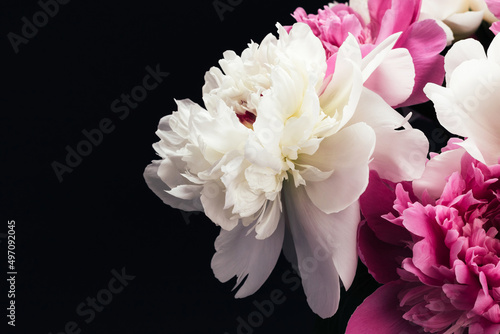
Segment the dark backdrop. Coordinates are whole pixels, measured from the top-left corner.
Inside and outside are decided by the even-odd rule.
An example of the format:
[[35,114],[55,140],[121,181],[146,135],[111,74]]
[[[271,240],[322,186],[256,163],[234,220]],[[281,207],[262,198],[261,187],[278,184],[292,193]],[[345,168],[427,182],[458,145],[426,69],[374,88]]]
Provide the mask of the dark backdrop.
[[[186,214],[165,205],[147,188],[142,175],[145,166],[156,157],[151,145],[158,140],[154,133],[160,118],[175,109],[174,99],[190,98],[200,104],[204,73],[220,59],[223,51],[230,49],[240,53],[251,39],[259,43],[268,32],[276,32],[275,23],[292,24],[291,12],[300,5],[311,13],[323,5],[324,1],[219,0],[219,15],[212,1],[103,1],[61,0],[56,9],[55,1],[25,1],[3,0],[0,7],[2,105],[1,116],[2,173],[1,204],[2,221],[0,229],[2,282],[8,278],[6,233],[11,220],[15,233],[15,298],[8,297],[9,286],[2,284],[2,333],[280,333],[338,333],[359,300],[375,287],[362,268],[348,299],[344,299],[338,317],[322,322],[308,309],[304,294],[287,262],[282,258],[264,286],[252,296],[241,300],[234,300],[233,281],[222,285],[213,275],[210,264],[218,228],[201,214]],[[15,327],[7,326],[8,303],[15,299]],[[149,91],[142,89],[144,77],[151,71],[161,72],[156,81],[148,81]],[[132,92],[142,100],[136,104],[119,101]],[[50,15],[40,14],[44,6]]]

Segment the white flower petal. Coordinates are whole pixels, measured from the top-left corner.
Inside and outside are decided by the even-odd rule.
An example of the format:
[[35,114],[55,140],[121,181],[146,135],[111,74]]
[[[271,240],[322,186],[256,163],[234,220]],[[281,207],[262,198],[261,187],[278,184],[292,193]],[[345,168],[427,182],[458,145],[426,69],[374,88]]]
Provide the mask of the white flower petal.
[[232,213],[230,209],[225,208],[225,204],[226,198],[223,191],[222,192],[223,185],[219,184],[216,182],[208,182],[203,188],[201,192],[201,202],[203,205],[205,215],[217,225],[221,226],[222,229],[227,230],[231,230],[235,228],[238,223],[238,219],[232,217]]
[[318,182],[323,181],[327,179],[333,174],[334,170],[326,171],[322,171],[319,169],[313,166],[305,165],[306,166],[301,166],[300,175],[305,181]]
[[400,36],[401,36],[402,32],[397,32],[388,37],[374,48],[371,52],[366,55],[362,60],[361,66],[363,75],[363,81],[366,81],[372,74],[385,60],[392,51],[395,44]]
[[368,183],[369,169],[368,165],[375,146],[375,134],[372,128],[364,123],[356,123],[323,140],[319,148],[313,156],[301,156],[300,161],[306,164],[316,166],[325,171],[334,170],[329,178],[320,182],[308,182],[305,188],[308,195],[313,203],[321,210],[326,213],[340,212],[356,201],[366,188]]
[[222,282],[226,282],[237,275],[237,281],[235,288],[247,277],[245,281],[234,297],[238,298],[242,298],[252,294],[260,288],[272,271],[277,261],[283,244],[284,228],[284,222],[282,218],[277,226],[276,231],[269,237],[263,240],[259,240],[255,238],[255,232],[251,231],[251,227],[246,227],[239,225],[230,231],[222,230],[216,240],[215,245],[216,252],[213,257],[211,264],[215,276]]
[[461,13],[457,13],[450,16],[442,21],[451,28],[454,33],[455,39],[466,38],[473,34],[478,28],[482,21],[483,17],[483,11],[469,11]]
[[326,56],[321,42],[312,32],[310,28],[307,24],[298,22],[300,23],[295,23],[289,33],[284,29],[281,25],[277,24],[279,35],[279,43],[286,43],[285,52],[295,63],[303,65],[298,68],[304,68],[306,74],[310,76],[315,81],[319,81],[315,83],[320,85],[326,70]]
[[255,226],[256,238],[260,240],[268,238],[274,233],[277,227],[282,216],[281,198],[278,195],[275,200],[271,201],[267,201],[265,208],[261,216]]
[[452,91],[444,87],[429,82],[424,88],[424,92],[433,103],[439,123],[450,132],[456,134],[465,134],[467,130],[463,121],[462,118],[467,117],[466,113],[461,108],[458,104]]
[[500,38],[494,38],[490,44],[488,48],[487,54],[488,60],[498,65],[500,65]]
[[368,5],[368,0],[350,0],[349,3],[349,7],[350,7],[363,18],[364,22],[367,26],[370,22],[370,17]]
[[415,195],[421,198],[425,190],[426,190],[429,195],[432,199],[438,199],[442,194],[448,178],[452,173],[457,171],[460,172],[461,168],[461,159],[466,150],[463,149],[455,149],[446,151],[432,158],[427,164],[424,172],[421,178],[413,181],[412,184]]
[[343,127],[351,118],[355,110],[362,88],[362,76],[360,67],[361,61],[361,52],[357,43],[353,36],[349,35],[345,42],[341,46],[337,55],[335,70],[328,84],[322,92],[320,96],[320,102],[323,112],[327,115],[333,118],[338,122],[337,129]]
[[453,46],[447,53],[445,57],[445,61],[446,81],[448,84],[450,82],[450,78],[455,69],[462,63],[467,60],[476,59],[486,59],[486,54],[483,47],[477,40],[471,39],[467,39],[456,42]]
[[[240,123],[234,112],[220,99],[217,108],[217,114],[213,116],[207,112],[203,111],[193,114],[191,118],[192,130],[202,138],[204,143],[208,149],[220,153],[221,156],[230,151],[237,149],[243,149],[250,130]],[[225,132],[225,136],[221,136],[221,132]],[[232,140],[227,140],[228,136]]]
[[490,10],[489,10],[485,0],[469,0],[471,10],[476,11],[478,11],[482,10],[484,14],[483,19],[490,24],[498,20]]
[[423,0],[421,7],[421,12],[425,13],[439,19],[444,19],[458,12],[464,12],[469,10],[468,4],[469,0]]
[[147,166],[144,172],[144,177],[147,184],[152,191],[166,204],[172,207],[186,211],[203,211],[202,205],[198,197],[190,201],[178,198],[167,193],[170,189],[161,179],[158,174],[158,170],[160,165],[163,161],[158,160],[153,162]]
[[[371,74],[364,83],[365,87],[375,92],[383,98],[390,106],[396,106],[406,101],[411,94],[415,83],[415,71],[412,58],[408,50],[404,48],[400,48],[391,50],[380,64]],[[396,75],[393,73],[399,73]]]
[[[355,114],[351,121],[348,125],[363,121],[375,131],[376,141],[376,145],[372,157],[373,159],[370,164],[370,169],[376,170],[381,176],[394,182],[399,182],[405,180],[411,180],[420,177],[425,166],[428,148],[428,142],[424,134],[419,130],[413,129],[406,119],[393,109],[377,94],[365,88],[362,94]],[[401,127],[405,128],[401,130],[395,130]]]
[[[498,105],[500,105],[500,95],[497,91],[500,87],[500,66],[498,62],[499,46],[500,41],[495,41],[500,37],[496,36],[493,46],[486,59],[478,43],[467,41],[457,44],[457,51],[454,46],[449,52],[451,54],[447,70],[452,72],[448,76],[447,88],[429,84],[423,90],[434,103],[438,120],[449,131],[468,139],[460,144],[476,159],[487,164],[496,164],[500,155],[500,117],[498,117]],[[489,54],[493,58],[489,60]]]
[[464,115],[462,121],[466,129],[466,133],[458,134],[469,138],[478,146],[488,164],[497,163],[500,150],[500,117],[498,117],[498,107],[500,104],[500,94],[498,94],[498,88],[500,88],[500,66],[495,63],[484,60],[472,60],[465,62],[454,71],[449,87],[467,115]]
[[296,252],[298,266],[307,300],[312,310],[320,316],[324,318],[332,316],[337,311],[340,294],[339,274],[347,289],[350,285],[354,277],[357,264],[356,239],[357,226],[360,220],[359,207],[357,203],[340,213],[328,215],[317,209],[313,203],[309,201],[303,187],[295,188],[293,184],[289,183],[285,186],[287,190],[284,196],[288,215],[287,217],[293,239]]

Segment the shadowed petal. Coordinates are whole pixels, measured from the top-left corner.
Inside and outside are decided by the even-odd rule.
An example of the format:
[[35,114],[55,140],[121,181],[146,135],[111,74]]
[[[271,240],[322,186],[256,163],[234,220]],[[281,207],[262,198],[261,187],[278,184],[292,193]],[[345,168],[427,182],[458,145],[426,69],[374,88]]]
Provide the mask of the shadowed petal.
[[305,293],[311,309],[320,316],[324,318],[332,316],[337,311],[340,294],[339,275],[347,289],[354,278],[357,264],[356,237],[357,226],[360,218],[359,209],[357,202],[342,212],[328,215],[317,208],[309,199],[303,187],[295,188],[292,181],[285,184],[286,189],[284,195],[288,221],[295,248],[298,265]]
[[[200,201],[199,196],[198,196],[190,201],[182,199],[172,195],[167,192],[171,190],[160,177],[158,174],[159,169],[161,164],[166,164],[170,163],[170,159],[165,159],[160,161],[158,160],[154,161],[149,165],[146,168],[144,172],[144,177],[147,184],[152,191],[166,204],[179,209],[186,211],[204,211]],[[201,190],[202,186],[196,186],[198,190],[198,194]]]
[[421,327],[417,326],[413,326],[407,321],[402,318],[404,312],[399,307],[398,293],[406,286],[402,281],[393,281],[377,289],[372,295],[368,296],[352,315],[350,319],[346,330],[346,334],[360,334],[364,333],[377,334],[415,334],[420,333]]
[[282,218],[278,224],[274,233],[269,237],[263,240],[256,239],[256,233],[252,229],[252,224],[246,228],[243,224],[238,224],[233,230],[227,231],[222,229],[215,242],[215,246],[216,252],[213,257],[211,264],[215,276],[222,282],[226,282],[237,275],[237,282],[235,288],[246,278],[245,282],[241,286],[235,296],[237,298],[242,298],[250,295],[257,291],[265,281],[273,270],[278,258],[283,244],[284,230],[284,219]]

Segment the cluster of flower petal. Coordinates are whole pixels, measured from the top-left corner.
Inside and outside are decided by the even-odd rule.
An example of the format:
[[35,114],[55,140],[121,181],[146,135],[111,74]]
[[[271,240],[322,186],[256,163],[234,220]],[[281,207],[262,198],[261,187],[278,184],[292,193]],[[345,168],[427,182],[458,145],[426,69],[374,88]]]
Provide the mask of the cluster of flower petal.
[[[203,90],[204,108],[189,100],[177,101],[178,110],[160,120],[157,135],[161,140],[153,146],[161,159],[153,161],[146,169],[144,175],[149,186],[167,205],[187,211],[203,211],[213,222],[221,227],[221,232],[215,243],[216,252],[212,261],[212,268],[218,280],[225,282],[236,276],[239,289],[235,297],[245,297],[255,292],[265,281],[274,267],[282,249],[289,260],[298,268],[308,302],[313,311],[323,317],[333,316],[338,307],[341,282],[348,289],[354,277],[357,263],[356,234],[360,219],[359,197],[367,187],[370,169],[376,170],[386,178],[396,182],[420,177],[425,165],[428,143],[423,133],[415,129],[377,94],[362,85],[389,55],[399,35],[390,36],[363,59],[355,37],[348,37],[338,50],[335,73],[326,77],[327,61],[321,42],[306,24],[297,23],[288,32],[278,24],[279,39],[270,33],[260,44],[250,43],[240,56],[231,51],[225,52],[219,68],[213,67],[206,75]],[[413,65],[406,53],[400,53],[399,61],[413,72]]]
[[415,76],[410,85],[412,89],[406,96],[398,96],[407,90],[398,83],[391,84],[391,80],[395,80],[394,71],[400,72],[398,80],[409,77],[404,66],[393,59],[389,58],[383,67],[365,83],[366,87],[378,93],[393,107],[409,106],[427,101],[423,88],[427,82],[441,84],[444,78],[443,57],[439,54],[446,47],[446,35],[443,29],[433,20],[427,20],[419,21],[421,0],[351,0],[349,5],[336,3],[318,10],[318,14],[307,14],[303,8],[297,8],[292,16],[298,21],[308,24],[321,41],[326,52],[328,60],[327,74],[333,73],[335,69],[335,60],[337,51],[349,34],[353,35],[361,46],[362,56],[366,55],[389,36],[398,32],[403,32],[393,48],[406,50],[412,58],[415,70]]
[[[419,197],[415,194],[411,183],[391,183],[372,173],[369,187],[361,199],[361,208],[366,220],[359,230],[359,248],[360,256],[374,277],[381,283],[386,283],[364,301],[351,318],[347,333],[360,333],[367,328],[381,328],[372,333],[416,333],[425,332],[446,334],[457,333],[499,333],[500,326],[500,164],[488,166],[471,157],[454,140],[446,152],[431,159],[433,170],[422,178],[433,178],[440,174],[442,178],[448,176],[444,185],[437,185],[435,189],[441,188],[440,197],[436,200],[425,191]],[[454,160],[454,166],[459,166],[457,171],[447,175],[448,162]]]

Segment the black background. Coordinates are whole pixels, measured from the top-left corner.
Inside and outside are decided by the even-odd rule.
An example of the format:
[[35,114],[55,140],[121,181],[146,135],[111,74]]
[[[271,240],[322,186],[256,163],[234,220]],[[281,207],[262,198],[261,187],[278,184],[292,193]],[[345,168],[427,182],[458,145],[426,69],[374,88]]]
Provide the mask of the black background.
[[[84,333],[340,333],[354,307],[377,286],[362,269],[335,319],[321,320],[310,311],[301,287],[297,286],[289,264],[282,257],[268,280],[258,292],[242,300],[234,300],[233,281],[223,284],[213,276],[210,263],[219,229],[202,214],[186,214],[165,205],[149,190],[142,176],[144,169],[156,156],[151,145],[158,140],[155,133],[159,119],[176,109],[174,99],[189,98],[200,104],[204,73],[219,60],[227,49],[240,53],[251,39],[259,43],[267,33],[276,33],[276,21],[288,26],[295,21],[290,15],[298,5],[313,13],[326,3],[322,1],[232,0],[232,11],[224,11],[222,21],[211,1],[91,1],[73,0],[59,7],[58,13],[15,51],[7,36],[11,32],[22,36],[23,16],[33,23],[33,15],[42,9],[36,1],[3,1],[0,8],[2,85],[1,104],[2,185],[0,202],[2,217],[0,228],[2,281],[6,281],[7,265],[6,242],[7,222],[14,219],[16,235],[16,328],[6,326],[7,287],[2,283],[2,333],[65,333],[65,326],[75,326]],[[82,131],[97,129],[102,119],[109,119],[113,128],[71,172],[63,173],[61,183],[53,168],[54,161],[66,165],[67,146],[75,150],[85,137]],[[111,103],[142,83],[148,65],[170,74],[127,115],[113,112]],[[77,313],[77,307],[107,288],[113,276],[112,269],[135,277],[92,319]],[[281,290],[283,303],[273,306],[272,314],[253,319],[254,326],[239,329],[239,317],[247,322],[257,309],[255,304],[269,299],[275,289]],[[442,132],[435,136],[438,146],[443,143]]]

